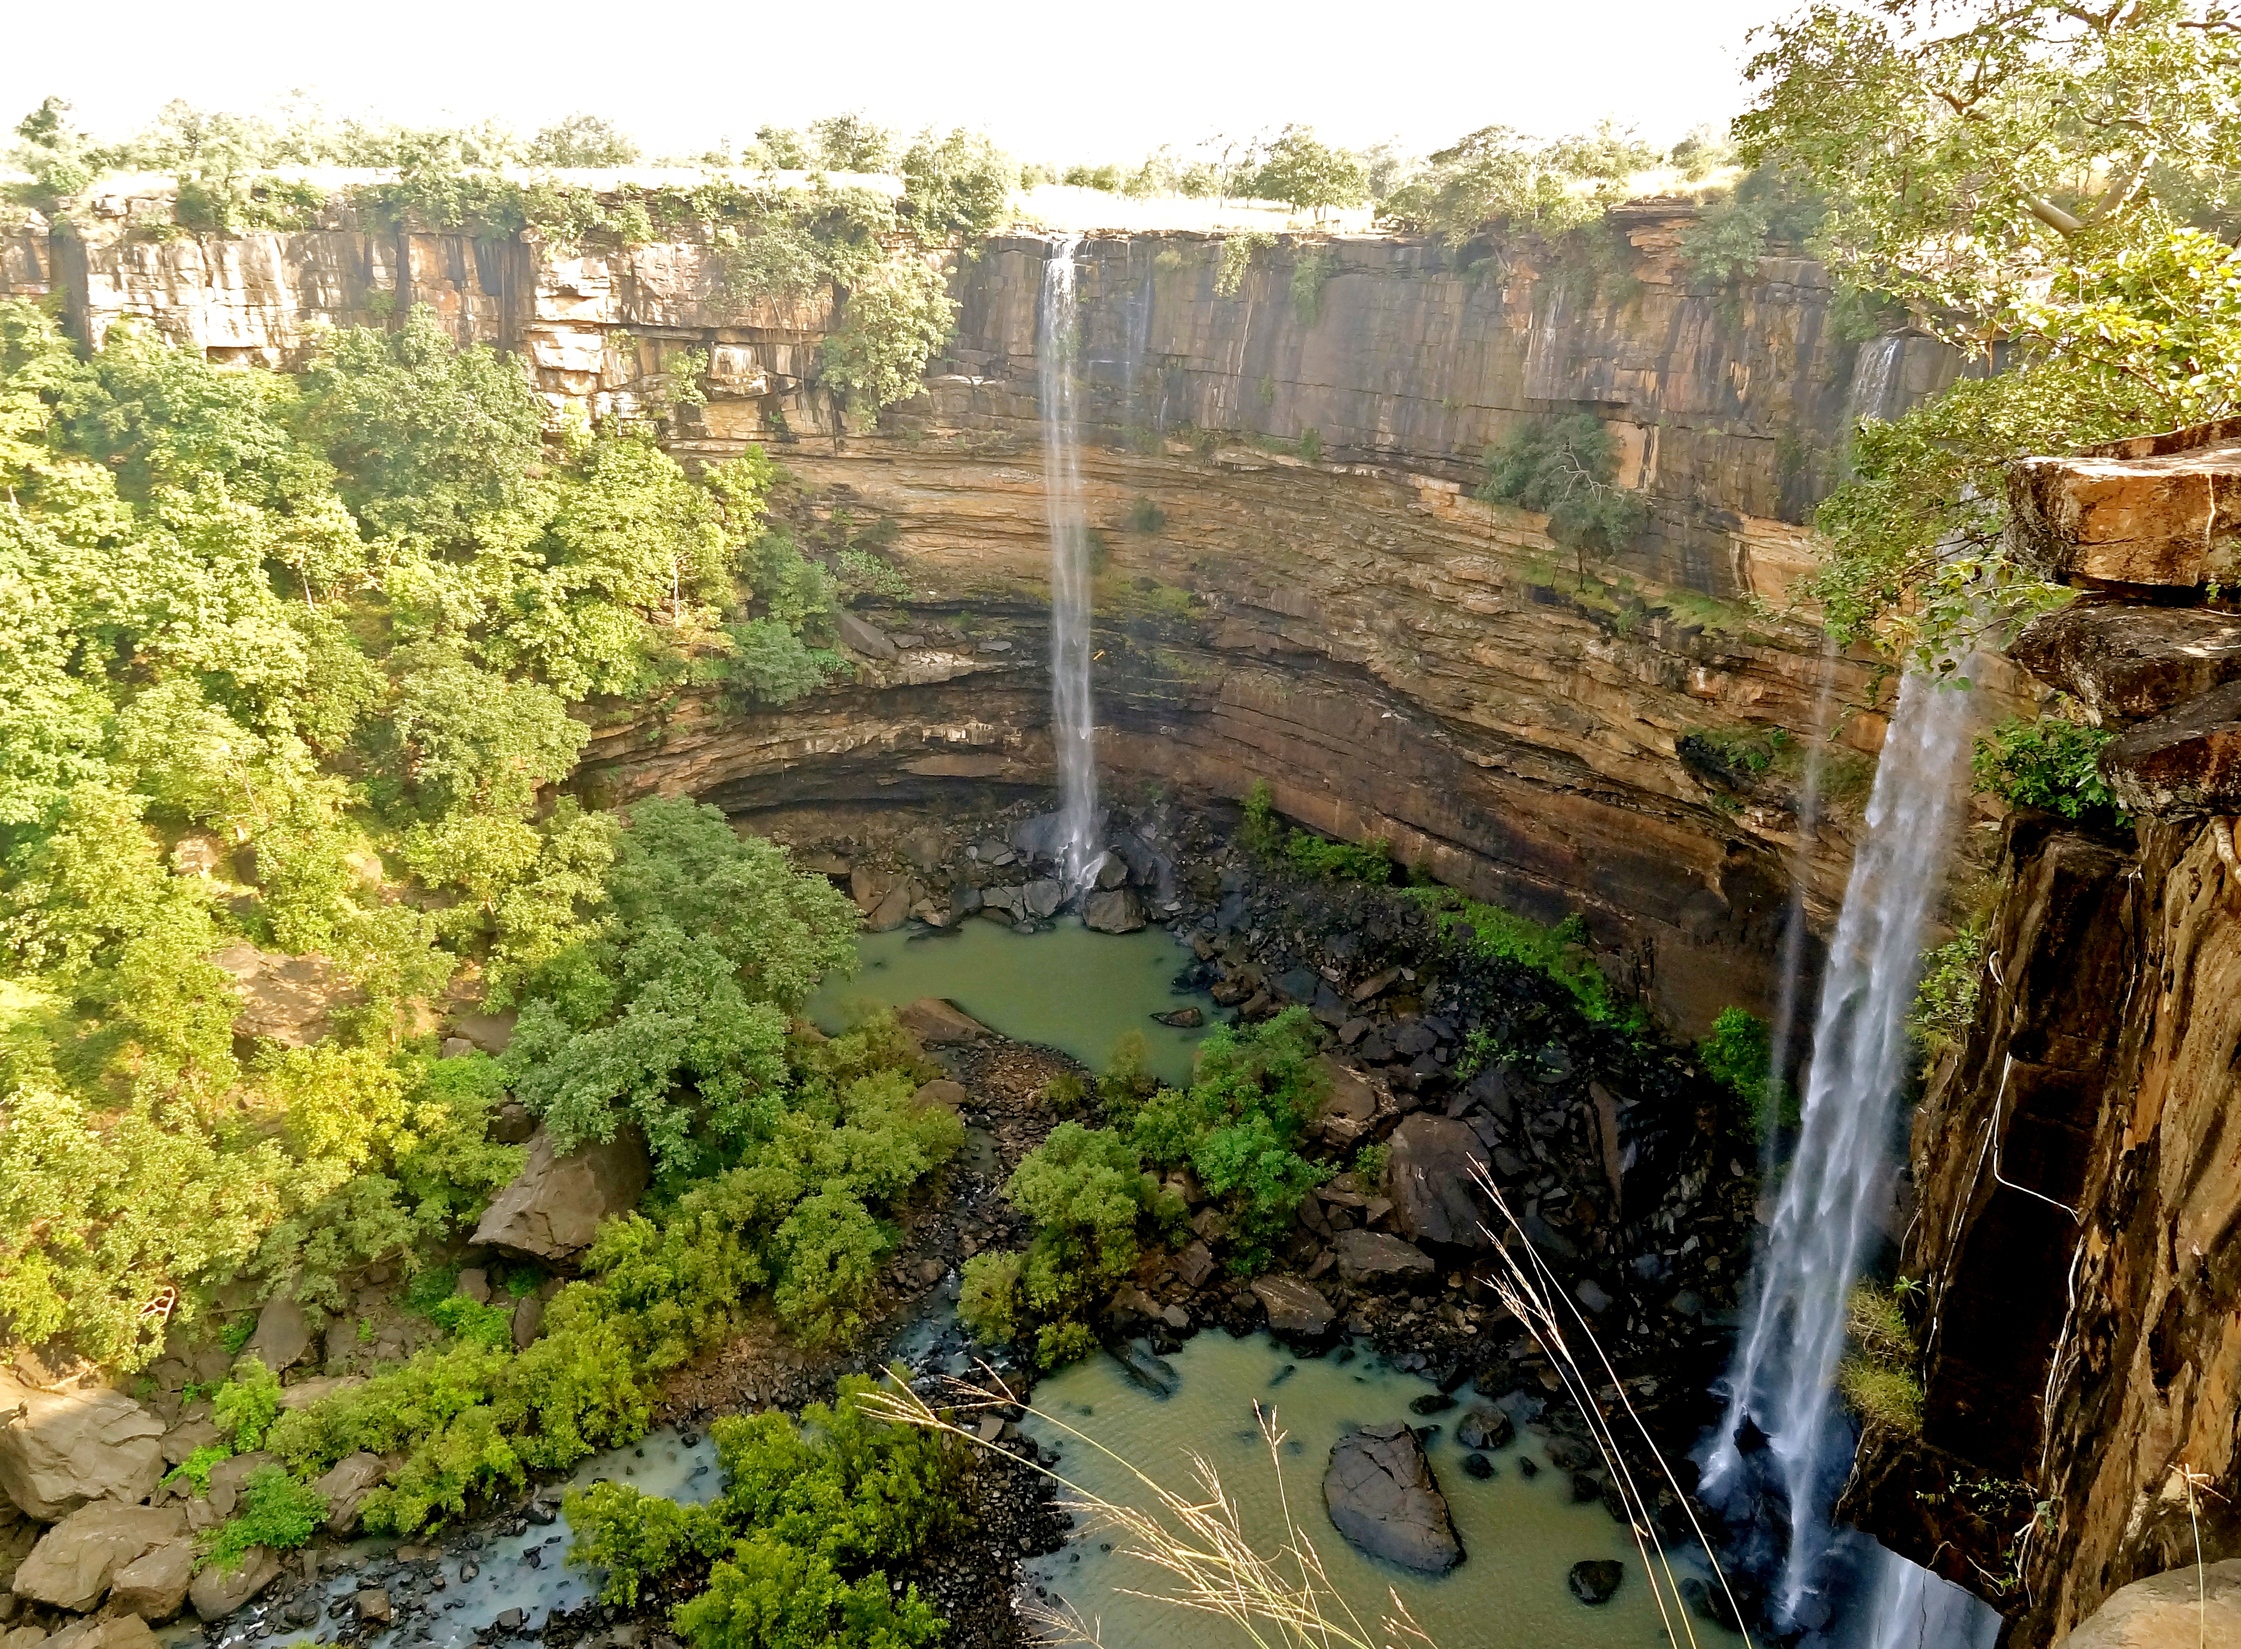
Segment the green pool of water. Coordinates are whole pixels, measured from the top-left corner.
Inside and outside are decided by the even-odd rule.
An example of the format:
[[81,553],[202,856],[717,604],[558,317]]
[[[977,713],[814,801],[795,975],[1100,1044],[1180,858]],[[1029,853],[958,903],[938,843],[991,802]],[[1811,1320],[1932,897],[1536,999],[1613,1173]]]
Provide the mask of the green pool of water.
[[[1176,1394],[1162,1400],[1135,1386],[1112,1358],[1101,1353],[1044,1379],[1035,1389],[1035,1407],[1118,1453],[1170,1489],[1193,1490],[1191,1453],[1205,1457],[1269,1553],[1282,1541],[1276,1478],[1252,1410],[1255,1397],[1272,1407],[1283,1432],[1284,1491],[1334,1583],[1374,1633],[1392,1587],[1439,1649],[1660,1649],[1669,1643],[1631,1538],[1598,1503],[1572,1504],[1568,1476],[1549,1468],[1538,1437],[1522,1431],[1510,1448],[1492,1454],[1497,1476],[1484,1482],[1466,1476],[1454,1431],[1471,1398],[1430,1419],[1410,1414],[1408,1402],[1437,1388],[1371,1359],[1298,1359],[1265,1335],[1239,1341],[1217,1331],[1199,1334],[1169,1360],[1182,1378]],[[1321,1483],[1332,1445],[1354,1425],[1398,1419],[1442,1427],[1426,1448],[1464,1546],[1465,1560],[1445,1577],[1427,1578],[1359,1554],[1336,1533],[1323,1507]],[[1225,1649],[1248,1641],[1228,1624],[1127,1593],[1162,1591],[1165,1577],[1142,1561],[1099,1549],[1112,1535],[1092,1529],[1030,1566],[1030,1578],[1099,1626],[1104,1649]],[[1114,1503],[1143,1504],[1146,1493],[1119,1464],[1032,1416],[1023,1429],[1062,1452],[1057,1471]],[[1586,1558],[1617,1558],[1627,1573],[1615,1597],[1598,1608],[1578,1603],[1565,1584],[1571,1564]],[[1531,1454],[1544,1469],[1530,1481],[1518,1469],[1520,1454]],[[1700,1640],[1738,1641],[1698,1622]]]
[[1047,933],[1027,934],[974,918],[948,934],[914,936],[907,928],[858,938],[861,967],[853,979],[828,979],[807,1005],[810,1018],[828,1033],[842,1030],[854,1006],[895,1006],[926,996],[945,997],[1008,1038],[1058,1049],[1101,1071],[1116,1041],[1131,1029],[1144,1033],[1154,1074],[1171,1085],[1188,1082],[1193,1048],[1204,1032],[1160,1026],[1149,1016],[1193,1004],[1212,1010],[1207,996],[1176,991],[1170,981],[1191,958],[1166,931],[1152,927],[1126,936],[1092,932],[1069,918]]

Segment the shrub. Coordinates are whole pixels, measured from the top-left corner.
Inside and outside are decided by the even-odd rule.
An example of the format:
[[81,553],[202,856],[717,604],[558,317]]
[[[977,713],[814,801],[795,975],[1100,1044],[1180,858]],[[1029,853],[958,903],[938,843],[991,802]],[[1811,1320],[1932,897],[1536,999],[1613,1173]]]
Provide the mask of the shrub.
[[1907,1023],[1915,1043],[1932,1057],[1958,1044],[1973,1023],[1984,972],[1988,935],[1981,923],[1973,923],[1924,954],[1922,972]]
[[1741,1100],[1757,1131],[1764,1137],[1777,1127],[1798,1122],[1797,1101],[1787,1082],[1779,1081],[1771,1070],[1771,1034],[1767,1022],[1737,1005],[1722,1009],[1708,1034],[1698,1044],[1698,1055],[1707,1075]]
[[227,1572],[237,1568],[252,1546],[285,1551],[305,1545],[323,1525],[328,1509],[324,1498],[308,1484],[300,1481],[279,1465],[260,1467],[249,1475],[241,1490],[240,1511],[217,1529],[208,1551],[209,1563]]
[[1021,1333],[1024,1304],[1022,1297],[1024,1256],[1020,1252],[990,1250],[969,1257],[962,1268],[958,1310],[960,1318],[982,1344],[1003,1348],[1014,1343]]
[[233,1452],[245,1453],[259,1449],[280,1410],[280,1381],[257,1357],[243,1358],[227,1381],[220,1385],[213,1398],[212,1422],[223,1432],[231,1432]]
[[1917,1436],[1922,1426],[1924,1394],[1913,1367],[1917,1354],[1916,1338],[1895,1292],[1870,1282],[1856,1284],[1847,1300],[1847,1331],[1851,1352],[1839,1367],[1838,1386],[1850,1405],[1868,1425]]
[[731,1538],[720,1515],[710,1506],[688,1506],[621,1484],[602,1482],[566,1495],[562,1507],[573,1535],[566,1562],[605,1571],[599,1597],[605,1603],[635,1609],[643,1587],[655,1585],[696,1560],[705,1561],[724,1551]]
[[1487,447],[1483,461],[1484,477],[1476,495],[1485,500],[1509,502],[1547,514],[1549,535],[1559,544],[1582,551],[1613,553],[1626,549],[1647,525],[1647,510],[1639,494],[1614,484],[1619,449],[1607,427],[1594,414],[1582,413],[1560,419],[1532,421],[1520,427],[1501,447]]
[[1453,890],[1439,887],[1411,887],[1406,891],[1425,906],[1444,935],[1480,955],[1537,972],[1560,984],[1571,994],[1580,1012],[1592,1022],[1634,1029],[1645,1022],[1638,1004],[1622,1004],[1603,973],[1585,952],[1587,935],[1584,923],[1575,915],[1552,927],[1498,907],[1472,901]]
[[892,1597],[884,1575],[876,1573],[846,1583],[827,1560],[758,1532],[735,1545],[730,1557],[714,1565],[707,1590],[675,1611],[676,1627],[696,1649],[927,1649],[940,1641],[944,1624],[913,1586]]
[[2032,720],[2011,717],[1978,739],[1971,765],[1976,784],[2013,806],[2045,809],[2072,820],[2094,817],[2120,823],[2124,818],[2099,771],[2098,757],[2115,730],[2089,726],[2054,715]]

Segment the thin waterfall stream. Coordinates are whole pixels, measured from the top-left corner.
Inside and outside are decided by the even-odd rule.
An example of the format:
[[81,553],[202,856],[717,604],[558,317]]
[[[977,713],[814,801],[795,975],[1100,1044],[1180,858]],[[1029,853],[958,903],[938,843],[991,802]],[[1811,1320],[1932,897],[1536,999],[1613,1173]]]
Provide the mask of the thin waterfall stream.
[[[1829,1511],[1854,1446],[1850,1425],[1834,1403],[1834,1380],[1845,1345],[1848,1295],[1871,1256],[1895,1167],[1893,1137],[1907,1054],[1906,1015],[1916,983],[1919,954],[1961,808],[1975,697],[1911,673],[1901,687],[1831,949],[1817,1019],[1800,1137],[1756,1276],[1747,1330],[1729,1381],[1727,1412],[1703,1474],[1704,1493],[1715,1503],[1740,1493],[1749,1474],[1767,1477],[1789,1507],[1790,1535],[1777,1596],[1784,1615],[1795,1615],[1830,1548]],[[1763,1434],[1766,1460],[1746,1465]]]
[[1075,261],[1082,237],[1077,234],[1054,238],[1044,269],[1037,350],[1044,461],[1044,483],[1051,549],[1053,734],[1060,793],[1058,854],[1069,890],[1081,889],[1093,874],[1100,851],[1090,637],[1092,586],[1088,537],[1082,503],[1076,413],[1078,322]]

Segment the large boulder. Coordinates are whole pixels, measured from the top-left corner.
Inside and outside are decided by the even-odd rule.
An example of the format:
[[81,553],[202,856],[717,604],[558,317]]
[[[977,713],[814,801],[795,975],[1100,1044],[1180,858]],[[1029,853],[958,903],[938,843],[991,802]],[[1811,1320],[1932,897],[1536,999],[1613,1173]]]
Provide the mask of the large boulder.
[[349,983],[329,959],[315,952],[297,956],[263,951],[246,941],[239,941],[211,954],[208,961],[232,978],[241,1009],[233,1024],[236,1035],[275,1042],[287,1048],[304,1048],[323,1040],[330,1031],[332,1010],[364,1001],[363,991]]
[[984,1040],[990,1033],[987,1028],[947,1000],[928,997],[918,999],[896,1010],[896,1021],[926,1045],[974,1043]]
[[155,1546],[117,1571],[110,1592],[111,1607],[156,1623],[168,1621],[180,1612],[192,1580],[198,1551],[196,1541],[184,1537]]
[[1271,1333],[1282,1339],[1309,1342],[1319,1341],[1330,1333],[1335,1314],[1328,1300],[1311,1283],[1295,1278],[1270,1275],[1255,1280],[1250,1289],[1265,1307]]
[[1327,1096],[1318,1117],[1318,1127],[1325,1136],[1342,1145],[1351,1143],[1366,1133],[1376,1116],[1379,1104],[1377,1091],[1361,1072],[1323,1057],[1318,1061],[1328,1081]]
[[2241,1557],[2196,1568],[2190,1565],[2131,1583],[2110,1595],[2093,1614],[2064,1640],[2064,1649],[2196,1649],[2202,1645],[2241,1645]]
[[2030,623],[2009,649],[2010,657],[2042,680],[2073,695],[2104,724],[2124,725],[2158,716],[2229,681],[2241,679],[2241,618],[2230,612],[2203,607],[2157,607],[2081,600]]
[[117,1572],[157,1546],[186,1536],[186,1516],[180,1508],[127,1505],[106,1501],[89,1504],[71,1513],[46,1532],[16,1572],[12,1589],[19,1598],[75,1612],[90,1610],[106,1595]]
[[1082,909],[1084,925],[1095,931],[1117,934],[1139,931],[1147,924],[1141,902],[1134,890],[1126,887],[1119,888],[1092,892],[1084,898]]
[[279,1556],[264,1546],[248,1548],[235,1568],[227,1571],[212,1563],[193,1576],[188,1595],[197,1617],[206,1622],[218,1620],[234,1612],[273,1583],[283,1571]]
[[135,1613],[105,1614],[73,1622],[49,1636],[35,1640],[38,1649],[158,1649],[158,1641],[145,1620]]
[[1461,1544],[1420,1442],[1406,1423],[1393,1422],[1358,1428],[1334,1446],[1324,1484],[1325,1503],[1333,1523],[1345,1539],[1364,1552],[1424,1573],[1443,1574],[1464,1557]]
[[894,641],[877,627],[843,608],[835,611],[836,624],[842,644],[863,656],[890,662],[898,656],[898,648]]
[[1475,1131],[1463,1120],[1417,1113],[1404,1119],[1391,1135],[1387,1187],[1394,1203],[1393,1218],[1398,1230],[1412,1240],[1476,1249],[1492,1246],[1489,1223],[1494,1215],[1480,1183],[1491,1171],[1487,1150]]
[[43,1390],[0,1373],[0,1490],[22,1511],[40,1521],[54,1521],[97,1499],[138,1502],[152,1495],[164,1470],[160,1441],[166,1428],[154,1414],[121,1393],[104,1389]]
[[288,1294],[280,1294],[267,1301],[259,1313],[254,1331],[243,1349],[244,1357],[254,1357],[275,1373],[287,1370],[303,1359],[310,1350],[313,1338],[309,1316],[303,1304]]
[[2212,580],[2232,585],[2241,569],[2241,419],[2084,448],[2073,456],[2024,458],[2009,469],[2012,544],[2021,556],[2048,577],[2070,582],[2197,587]]
[[541,1125],[531,1139],[525,1167],[492,1201],[473,1233],[472,1242],[515,1255],[543,1261],[566,1261],[589,1247],[600,1221],[633,1209],[649,1182],[650,1166],[643,1140],[634,1130],[622,1129],[610,1141],[586,1143],[565,1157],[555,1155],[548,1133]]
[[1389,1234],[1355,1228],[1338,1234],[1331,1243],[1342,1281],[1352,1284],[1377,1284],[1432,1275],[1437,1269],[1435,1262],[1414,1245]]
[[313,1483],[312,1488],[327,1502],[327,1531],[338,1536],[347,1535],[356,1529],[364,1499],[386,1476],[386,1467],[380,1456],[361,1451],[346,1456]]

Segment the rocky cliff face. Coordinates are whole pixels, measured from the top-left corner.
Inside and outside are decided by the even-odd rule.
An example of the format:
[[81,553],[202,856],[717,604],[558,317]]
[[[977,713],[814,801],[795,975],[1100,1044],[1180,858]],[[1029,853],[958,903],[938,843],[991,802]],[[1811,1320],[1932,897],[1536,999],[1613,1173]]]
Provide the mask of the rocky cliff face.
[[[1775,257],[1731,290],[1693,285],[1675,250],[1689,208],[1652,202],[1617,215],[1595,268],[1523,241],[1452,247],[1382,238],[1244,247],[1193,236],[1091,237],[1080,246],[1088,500],[1100,547],[1098,691],[1108,774],[1235,795],[1266,778],[1284,811],[1335,835],[1383,835],[1406,862],[1545,919],[1579,910],[1608,961],[1686,1028],[1731,1002],[1765,1005],[1793,862],[1805,870],[1817,919],[1831,912],[1850,851],[1843,809],[1807,833],[1793,803],[1805,745],[1836,724],[1835,790],[1856,789],[1881,733],[1866,672],[1769,610],[1806,562],[1805,511],[1832,480],[1850,418],[1895,411],[1951,372],[1925,339],[1842,339],[1827,277],[1808,261]],[[998,238],[957,259],[958,333],[925,395],[867,433],[844,432],[812,382],[813,349],[830,317],[729,304],[711,250],[683,242],[577,252],[359,225],[223,240],[151,239],[127,199],[65,236],[19,235],[0,267],[19,291],[50,285],[89,340],[128,314],[226,357],[285,365],[318,323],[378,323],[408,302],[432,303],[460,335],[518,350],[553,405],[624,411],[659,395],[684,350],[708,352],[708,401],[672,421],[679,453],[709,459],[767,440],[797,478],[801,522],[890,558],[910,591],[859,605],[858,682],[764,713],[703,701],[611,710],[584,776],[613,795],[688,788],[744,810],[817,798],[902,799],[956,783],[1048,784],[1045,562],[1033,340],[1045,241]],[[1535,517],[1470,499],[1480,452],[1529,418],[1587,410],[1613,428],[1653,524],[1611,565],[1558,549]]]
[[[2190,462],[2112,452],[2027,468],[2023,484],[2099,497],[2129,489],[2121,585],[2086,573],[2087,598],[2027,631],[2016,655],[2123,732],[2105,748],[2102,770],[2136,817],[2133,829],[2093,831],[2044,815],[2017,816],[2007,829],[2006,877],[1972,1030],[1935,1076],[1917,1122],[1913,1155],[1919,1202],[1901,1269],[1927,1283],[1926,1425],[1919,1441],[1871,1434],[1850,1494],[1850,1510],[1903,1550],[1983,1590],[2020,1619],[2017,1644],[2055,1642],[2125,1583],[2186,1564],[2241,1553],[2241,1111],[2241,874],[2229,819],[2241,806],[2229,750],[2241,734],[2241,614],[2199,603],[2203,554],[2231,554],[2233,529],[2195,507],[2208,470],[2224,488],[2241,481],[2241,451],[2210,433],[2181,445]],[[2095,509],[2024,516],[2049,565],[2074,568],[2096,555]],[[2005,1483],[2008,1521],[1990,1516],[1981,1489]]]

